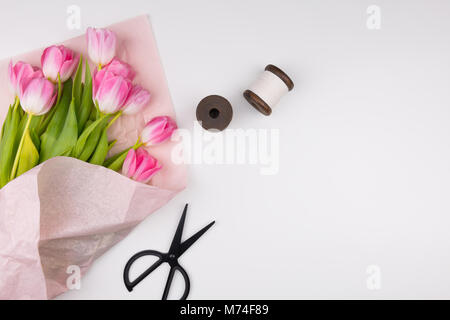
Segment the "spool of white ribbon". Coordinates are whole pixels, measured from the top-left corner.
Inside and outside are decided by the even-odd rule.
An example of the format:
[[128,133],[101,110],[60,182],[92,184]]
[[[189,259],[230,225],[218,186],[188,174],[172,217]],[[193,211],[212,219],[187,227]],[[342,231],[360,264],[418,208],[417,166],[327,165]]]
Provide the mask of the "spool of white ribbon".
[[265,70],[255,82],[251,85],[249,89],[245,90],[243,94],[246,100],[256,109],[263,114],[267,116],[272,113],[272,109],[287,92],[293,89],[294,84],[288,75],[276,66],[270,64],[266,66]]
[[257,95],[268,105],[272,108],[277,105],[282,96],[283,96],[290,90],[287,86],[278,76],[273,73],[269,71],[264,71],[258,79],[251,85],[249,89]]

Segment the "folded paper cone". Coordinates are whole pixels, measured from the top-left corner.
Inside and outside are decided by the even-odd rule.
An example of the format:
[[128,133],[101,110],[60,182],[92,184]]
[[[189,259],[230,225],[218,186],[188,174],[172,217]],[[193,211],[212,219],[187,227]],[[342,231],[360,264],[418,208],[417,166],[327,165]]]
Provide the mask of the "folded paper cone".
[[67,290],[66,281],[68,277],[67,268],[72,265],[80,266],[82,275],[86,272],[93,260],[126,236],[132,228],[171,199],[177,192],[136,182],[104,167],[94,165],[72,158],[58,157],[49,160],[12,181],[0,191],[0,242],[2,246],[0,250],[0,298],[5,299],[19,298],[45,299],[51,298]]
[[[89,164],[73,158],[59,157],[51,159],[13,180],[0,190],[0,299],[48,299],[67,291],[67,268],[72,265],[79,266],[83,275],[94,260],[127,235],[133,228],[150,214],[161,207],[186,186],[186,166],[174,164],[170,158],[175,142],[168,142],[147,150],[163,164],[163,168],[151,181],[151,186],[136,182],[104,167]],[[110,129],[109,138],[118,140],[112,153],[134,144],[145,122],[158,115],[175,116],[166,82],[149,22],[146,15],[107,27],[118,35],[118,57],[132,65],[137,72],[135,83],[139,83],[151,93],[151,103],[145,111],[135,116],[122,116]],[[7,86],[8,59],[0,62],[0,118],[2,122],[13,97]],[[67,41],[62,44],[87,57],[85,35]],[[15,62],[22,60],[38,66],[42,50],[37,50],[11,59]]]

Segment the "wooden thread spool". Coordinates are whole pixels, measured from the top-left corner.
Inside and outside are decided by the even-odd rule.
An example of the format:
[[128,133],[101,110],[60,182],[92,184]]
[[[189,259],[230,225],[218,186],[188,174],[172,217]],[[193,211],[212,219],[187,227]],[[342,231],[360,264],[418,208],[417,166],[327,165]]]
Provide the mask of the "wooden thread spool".
[[272,109],[287,92],[293,90],[294,84],[288,75],[276,66],[269,64],[266,67],[263,73],[243,94],[246,99],[252,106],[263,114],[267,116],[272,113]]
[[232,119],[233,115],[233,110],[231,105],[228,100],[221,96],[217,95],[211,95],[202,99],[198,105],[196,111],[196,115],[197,119],[201,124],[204,129],[209,130],[213,130],[222,131],[228,126]]

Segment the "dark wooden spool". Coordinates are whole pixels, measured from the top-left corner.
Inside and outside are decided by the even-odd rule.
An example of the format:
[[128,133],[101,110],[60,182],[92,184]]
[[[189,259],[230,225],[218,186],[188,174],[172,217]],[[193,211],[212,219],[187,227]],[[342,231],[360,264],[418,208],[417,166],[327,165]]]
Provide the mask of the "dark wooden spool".
[[197,119],[201,124],[204,129],[209,130],[215,130],[222,131],[228,126],[232,119],[233,115],[233,110],[231,105],[228,100],[221,96],[217,95],[211,95],[202,99],[198,105],[196,111],[196,115]]

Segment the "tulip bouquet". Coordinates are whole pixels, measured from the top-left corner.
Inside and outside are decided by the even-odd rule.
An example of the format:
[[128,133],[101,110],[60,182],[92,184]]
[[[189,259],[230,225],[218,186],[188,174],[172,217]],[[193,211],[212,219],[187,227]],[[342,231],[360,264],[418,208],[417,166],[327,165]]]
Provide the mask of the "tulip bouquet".
[[[173,118],[175,114],[154,37],[147,16],[141,16],[100,29],[89,28],[86,34],[66,41],[62,44],[30,52],[15,58],[0,61],[0,115],[4,120],[0,135],[0,299],[49,299],[71,289],[68,279],[75,268],[82,278],[96,258],[120,241],[138,224],[169,201],[186,186],[186,167],[174,162],[172,154],[180,149],[171,137],[177,126]],[[118,262],[117,269],[123,268]]]
[[62,156],[73,157],[92,164],[104,166],[115,171],[122,170],[123,174],[139,182],[147,183],[155,173],[161,169],[161,164],[142,147],[149,147],[166,141],[176,128],[176,124],[170,117],[162,116],[156,117],[147,123],[135,144],[116,154],[108,157],[108,153],[117,140],[108,140],[108,130],[119,117],[138,114],[146,107],[150,99],[150,93],[139,85],[133,83],[135,73],[131,66],[115,57],[116,35],[108,29],[87,28],[87,44],[90,61],[96,66],[92,75],[88,61],[84,61],[82,56],[62,45],[49,47],[44,50],[41,57],[41,70],[22,61],[9,64],[8,75],[11,88],[15,95],[14,103],[10,107],[2,128],[0,144],[0,187],[39,164],[53,157]]

